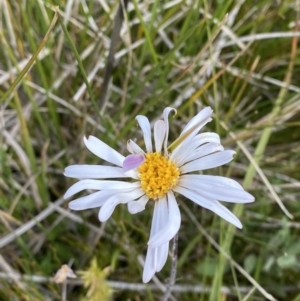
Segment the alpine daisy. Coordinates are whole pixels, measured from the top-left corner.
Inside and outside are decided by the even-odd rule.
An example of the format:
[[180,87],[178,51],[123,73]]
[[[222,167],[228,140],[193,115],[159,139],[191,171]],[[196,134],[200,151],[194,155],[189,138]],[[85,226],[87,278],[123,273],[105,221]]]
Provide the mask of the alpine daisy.
[[[90,208],[101,207],[99,214],[99,220],[103,222],[109,218],[118,204],[127,204],[129,212],[133,214],[143,211],[150,198],[154,201],[154,211],[146,259],[143,274],[143,281],[148,282],[156,272],[160,271],[166,262],[168,256],[169,242],[178,232],[181,222],[181,217],[174,193],[179,193],[199,205],[212,211],[238,228],[242,228],[242,224],[237,217],[217,200],[236,203],[246,203],[254,201],[254,197],[245,191],[239,183],[226,177],[199,174],[198,171],[214,168],[225,164],[231,161],[235,152],[230,150],[224,150],[216,133],[209,132],[198,134],[202,127],[211,121],[212,111],[210,107],[204,108],[186,125],[178,139],[168,147],[169,124],[168,119],[169,113],[175,109],[167,107],[163,113],[163,120],[156,121],[154,125],[154,148],[152,141],[151,129],[149,121],[145,116],[139,115],[135,118],[142,129],[146,148],[146,152],[132,140],[128,141],[127,148],[131,155],[125,157],[94,136],[84,137],[84,144],[92,153],[104,160],[117,166],[89,165],[76,165],[68,166],[65,170],[65,176],[80,179],[80,181],[71,186],[63,197],[68,198],[85,189],[91,189],[97,191],[68,203],[72,210],[82,210]],[[113,180],[117,178],[125,181]]]

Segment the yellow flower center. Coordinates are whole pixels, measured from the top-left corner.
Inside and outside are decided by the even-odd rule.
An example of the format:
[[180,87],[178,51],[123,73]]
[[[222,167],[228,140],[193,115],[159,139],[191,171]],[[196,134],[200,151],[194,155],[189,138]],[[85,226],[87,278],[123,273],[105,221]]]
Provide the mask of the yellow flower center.
[[179,168],[175,164],[159,153],[155,152],[156,153],[149,153],[145,155],[145,161],[138,169],[141,183],[141,187],[145,192],[148,197],[155,200],[161,197],[165,194],[174,186],[178,183],[178,179],[180,175]]

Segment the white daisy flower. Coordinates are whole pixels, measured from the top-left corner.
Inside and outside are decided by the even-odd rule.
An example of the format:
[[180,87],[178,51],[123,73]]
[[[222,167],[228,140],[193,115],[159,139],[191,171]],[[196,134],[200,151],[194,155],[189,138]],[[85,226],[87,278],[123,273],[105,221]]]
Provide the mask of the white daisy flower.
[[146,149],[146,152],[130,139],[127,144],[127,148],[131,155],[125,157],[95,137],[84,138],[85,145],[91,152],[100,158],[115,165],[117,167],[97,165],[72,165],[65,169],[65,176],[80,179],[80,181],[71,186],[63,197],[68,198],[85,189],[91,189],[97,191],[87,196],[76,199],[69,203],[69,207],[74,210],[82,210],[91,208],[100,207],[99,220],[103,222],[109,218],[118,204],[127,204],[129,212],[133,214],[143,211],[147,203],[150,199],[154,201],[154,211],[146,259],[143,274],[143,282],[149,282],[154,274],[162,269],[166,262],[168,256],[169,242],[178,232],[181,222],[181,216],[174,193],[179,193],[199,205],[212,211],[238,228],[242,228],[242,224],[237,217],[221,204],[218,200],[235,203],[246,203],[254,201],[254,197],[243,189],[239,183],[226,177],[199,174],[200,171],[221,166],[231,161],[235,152],[230,150],[224,150],[216,133],[198,133],[204,125],[211,121],[212,111],[210,107],[204,108],[186,125],[178,139],[168,147],[168,139],[169,129],[168,114],[174,109],[167,107],[163,113],[163,120],[156,121],[154,125],[154,147],[152,142],[150,122],[145,116],[139,115],[136,118],[143,132]]

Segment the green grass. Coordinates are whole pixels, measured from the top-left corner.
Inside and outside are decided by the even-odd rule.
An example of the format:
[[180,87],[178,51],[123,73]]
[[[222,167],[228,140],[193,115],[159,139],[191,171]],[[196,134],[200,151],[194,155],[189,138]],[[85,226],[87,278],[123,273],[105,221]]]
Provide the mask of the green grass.
[[[300,183],[299,78],[300,66],[298,41],[300,21],[294,1],[236,1],[230,0],[200,1],[129,1],[110,84],[106,103],[100,103],[101,88],[118,1],[72,1],[50,0],[22,1],[12,0],[1,3],[0,42],[0,234],[0,300],[99,300],[98,283],[103,283],[105,276],[113,290],[113,300],[159,300],[164,293],[154,283],[142,287],[142,260],[145,255],[154,205],[149,203],[145,212],[131,216],[124,205],[118,206],[110,220],[102,225],[98,220],[97,210],[69,211],[68,202],[60,199],[74,180],[63,177],[63,169],[70,164],[100,164],[99,160],[83,146],[82,136],[94,135],[127,156],[126,141],[133,138],[143,147],[142,136],[134,117],[139,114],[146,115],[151,121],[160,118],[164,107],[169,106],[177,108],[176,118],[170,118],[170,141],[174,141],[186,123],[205,105],[214,108],[214,120],[206,126],[206,130],[218,132],[226,149],[233,149],[238,153],[232,163],[208,173],[234,178],[257,198],[254,204],[228,206],[243,222],[243,230],[237,230],[208,211],[179,196],[182,224],[179,234],[176,291],[172,292],[172,300],[222,301],[227,300],[299,300],[300,247],[299,240],[300,219],[299,192]],[[63,284],[54,284],[52,278],[61,265],[70,263],[78,277]],[[171,259],[156,277],[164,285],[170,273]]]

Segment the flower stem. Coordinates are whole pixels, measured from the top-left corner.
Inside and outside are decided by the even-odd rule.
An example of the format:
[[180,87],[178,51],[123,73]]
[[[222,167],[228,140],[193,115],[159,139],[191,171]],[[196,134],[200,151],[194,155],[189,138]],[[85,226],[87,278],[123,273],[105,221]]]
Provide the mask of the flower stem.
[[169,299],[171,292],[172,287],[175,283],[177,268],[177,257],[178,239],[178,233],[174,236],[173,241],[172,252],[171,256],[172,264],[170,274],[169,282],[167,286],[166,290],[162,299],[162,301],[166,301]]

